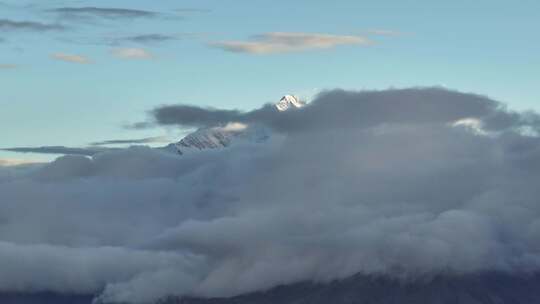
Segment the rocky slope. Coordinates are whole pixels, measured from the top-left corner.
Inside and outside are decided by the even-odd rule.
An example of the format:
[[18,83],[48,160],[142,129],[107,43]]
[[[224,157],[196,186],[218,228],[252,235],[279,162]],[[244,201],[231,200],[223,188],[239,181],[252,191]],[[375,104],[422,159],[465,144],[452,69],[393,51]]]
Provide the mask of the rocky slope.
[[[454,276],[445,275],[408,281],[402,281],[380,276],[373,276],[357,275],[349,278],[328,283],[315,283],[307,282],[281,286],[265,291],[256,292],[229,298],[215,298],[209,299],[172,297],[161,300],[154,304],[331,304],[504,304],[535,304],[540,303],[540,274],[519,276],[502,273],[490,272],[486,273]],[[87,295],[72,296],[47,293],[33,294],[0,294],[0,303],[5,304],[92,304],[92,295]]]
[[454,276],[438,276],[434,278],[405,282],[387,278],[358,275],[347,279],[326,284],[306,283],[301,283],[277,287],[268,291],[254,293],[231,298],[217,299],[197,299],[191,298],[163,300],[161,304],[330,304],[455,304],[529,304],[540,303],[540,275],[516,276],[500,273],[485,273],[472,275]]

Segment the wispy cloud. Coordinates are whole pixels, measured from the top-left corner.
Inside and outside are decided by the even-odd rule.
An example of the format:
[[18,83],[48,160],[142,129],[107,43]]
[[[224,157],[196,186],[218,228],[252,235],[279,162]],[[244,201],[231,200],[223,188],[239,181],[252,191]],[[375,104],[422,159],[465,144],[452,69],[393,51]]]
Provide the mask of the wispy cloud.
[[51,54],[51,58],[62,61],[66,62],[82,64],[87,64],[92,62],[91,60],[84,56],[71,54],[61,53],[53,53],[55,54]]
[[371,30],[366,30],[365,33],[373,35],[384,36],[400,36],[404,34],[403,32],[398,31],[394,30],[382,29],[369,29]]
[[12,64],[0,64],[0,69],[11,69],[16,68],[19,66]]
[[123,19],[144,18],[148,18],[157,17],[159,13],[151,11],[143,10],[120,8],[113,8],[91,7],[61,7],[59,8],[51,9],[50,12],[58,13],[67,18],[75,18],[73,19],[94,17],[110,19]]
[[1,149],[2,151],[6,151],[20,153],[26,153],[49,154],[57,154],[78,155],[91,156],[104,151],[110,150],[112,148],[102,148],[98,147],[90,148],[64,147],[66,146],[42,146],[40,147],[13,147]]
[[35,162],[33,162],[28,160],[12,159],[0,159],[0,166],[16,166],[26,164],[30,164]]
[[373,44],[368,38],[354,35],[334,35],[318,33],[304,33],[282,32],[272,32],[254,36],[248,41],[226,41],[214,42],[209,45],[228,51],[240,53],[261,54],[282,53],[303,51],[311,49],[327,49],[342,45],[361,45],[365,46]]
[[117,145],[126,144],[139,144],[160,143],[165,143],[170,141],[165,137],[159,136],[161,137],[152,137],[137,139],[120,139],[108,140],[90,143],[92,144],[89,145],[94,146]]
[[120,36],[121,35],[114,35],[103,37],[91,37],[87,36],[71,37],[62,37],[57,39],[61,41],[72,44],[91,45],[108,46],[120,48],[126,47],[126,45],[131,45],[135,44],[142,45],[156,45],[167,42],[184,39],[200,37],[200,34],[192,33],[163,34],[159,33],[144,33],[142,34],[136,34]]
[[199,8],[179,8],[181,9],[177,9],[173,10],[177,13],[182,14],[204,13],[209,13],[213,11],[211,9]]
[[33,21],[18,21],[7,19],[0,19],[0,31],[40,31],[38,32],[45,31],[54,31],[64,30],[67,28],[63,25],[59,24],[55,24],[45,23]]
[[142,34],[130,36],[123,37],[121,38],[115,39],[115,42],[124,41],[145,44],[150,44],[159,43],[167,41],[176,40],[180,38],[170,35],[158,34],[154,33],[152,34]]
[[128,123],[124,124],[123,127],[127,129],[134,130],[139,130],[148,129],[156,127],[156,126],[154,123],[146,121],[140,121],[142,122]]
[[154,57],[153,54],[146,50],[141,48],[116,48],[112,50],[111,49],[111,54],[116,57],[118,58],[125,59],[150,59]]

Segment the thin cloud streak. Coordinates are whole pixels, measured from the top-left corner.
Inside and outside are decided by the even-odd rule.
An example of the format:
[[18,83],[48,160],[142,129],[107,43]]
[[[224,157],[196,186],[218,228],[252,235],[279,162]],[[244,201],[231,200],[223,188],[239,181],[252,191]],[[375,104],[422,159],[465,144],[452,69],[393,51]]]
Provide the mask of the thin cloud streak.
[[137,34],[121,36],[93,37],[88,37],[84,36],[80,37],[64,37],[57,39],[70,44],[89,45],[108,46],[118,48],[122,48],[133,44],[150,46],[148,45],[156,45],[167,42],[179,40],[186,38],[193,38],[198,36],[198,34],[190,33],[168,34],[151,33],[147,34]]
[[318,33],[305,33],[283,32],[272,32],[253,36],[249,41],[235,41],[237,40],[214,42],[209,45],[229,52],[255,54],[263,54],[282,53],[303,51],[313,49],[327,49],[342,45],[356,45],[367,46],[373,43],[366,37],[350,35],[334,35]]
[[22,165],[36,163],[28,160],[12,159],[1,159],[0,157],[0,166],[6,167],[9,166],[17,166]]
[[174,11],[181,14],[202,13],[209,13],[213,11],[211,9],[197,8],[182,8],[180,9],[175,9]]
[[46,31],[59,31],[67,29],[64,25],[58,24],[54,24],[44,23],[33,21],[16,21],[8,19],[0,19],[0,31],[35,31],[39,32]]
[[18,67],[17,65],[13,64],[0,64],[0,69],[13,69]]
[[91,60],[86,57],[79,55],[70,54],[62,53],[55,53],[51,55],[51,58],[62,61],[66,62],[82,64],[88,64],[92,62]]
[[368,34],[382,36],[400,36],[405,34],[399,31],[383,29],[371,29],[366,31],[364,31]]
[[111,150],[111,148],[100,148],[96,147],[92,148],[82,148],[59,146],[42,146],[40,147],[13,147],[1,149],[0,150],[4,151],[20,153],[25,153],[48,154],[73,155],[91,156],[95,155],[99,153]]
[[141,122],[127,123],[123,124],[123,128],[130,130],[141,130],[153,128],[157,127],[157,125],[152,122],[144,121],[139,121]]
[[91,146],[101,146],[110,145],[131,144],[141,144],[160,143],[164,143],[169,142],[168,138],[161,136],[159,137],[150,137],[138,139],[122,139],[108,140],[90,143]]
[[54,9],[48,11],[58,13],[65,17],[70,18],[79,18],[96,17],[108,19],[123,19],[144,18],[148,18],[157,17],[159,13],[151,11],[133,9],[119,8],[86,7],[62,7]]
[[115,42],[121,41],[125,41],[143,44],[151,44],[174,40],[178,40],[179,38],[174,36],[161,34],[141,34],[139,35],[129,36],[121,38],[115,39]]
[[115,57],[122,59],[150,59],[154,58],[153,54],[146,50],[141,48],[118,48],[111,50],[111,54]]

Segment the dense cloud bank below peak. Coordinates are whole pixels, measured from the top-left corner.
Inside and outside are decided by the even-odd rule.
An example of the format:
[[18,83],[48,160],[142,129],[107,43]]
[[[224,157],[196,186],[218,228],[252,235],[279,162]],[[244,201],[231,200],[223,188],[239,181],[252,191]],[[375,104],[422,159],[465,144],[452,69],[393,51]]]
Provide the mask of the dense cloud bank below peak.
[[223,149],[179,156],[155,149],[140,147],[102,152],[92,156],[64,156],[50,163],[20,170],[0,167],[0,268],[5,279],[0,279],[0,291],[49,291],[75,293],[97,293],[102,301],[146,303],[167,295],[229,296],[301,281],[325,281],[352,276],[357,273],[381,275],[405,279],[445,273],[463,274],[496,270],[519,274],[540,271],[540,191],[537,186],[540,175],[540,147],[538,114],[513,112],[497,102],[482,96],[430,88],[364,92],[330,91],[319,96],[309,105],[297,110],[278,113],[267,106],[247,113],[199,109],[186,116],[179,105],[166,120],[157,114],[156,121],[166,124],[200,126],[221,124],[232,121],[267,125],[282,134],[259,144],[242,143]]

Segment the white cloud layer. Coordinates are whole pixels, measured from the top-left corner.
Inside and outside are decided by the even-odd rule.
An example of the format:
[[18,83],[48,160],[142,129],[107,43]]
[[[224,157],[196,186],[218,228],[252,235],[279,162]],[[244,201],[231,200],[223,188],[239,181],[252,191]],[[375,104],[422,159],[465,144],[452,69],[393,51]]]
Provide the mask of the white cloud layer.
[[[202,115],[206,124],[210,116],[222,123],[226,117],[267,124],[281,134],[262,144],[239,144],[226,149],[180,156],[142,147],[100,153],[93,156],[64,156],[50,163],[17,169],[0,166],[0,291],[50,291],[100,294],[102,300],[144,303],[168,295],[227,296],[305,280],[325,281],[361,273],[413,278],[440,273],[466,273],[499,270],[515,273],[540,271],[540,191],[536,182],[540,179],[540,137],[519,131],[524,127],[539,130],[538,114],[511,112],[489,98],[437,89],[413,89],[369,92],[332,91],[318,96],[310,105],[286,115],[283,119],[272,118],[264,109],[247,114],[222,112],[217,116]],[[185,117],[177,112],[168,119]]]

